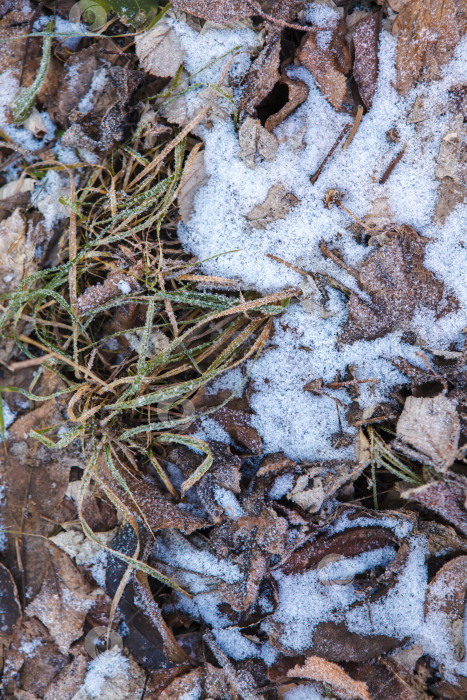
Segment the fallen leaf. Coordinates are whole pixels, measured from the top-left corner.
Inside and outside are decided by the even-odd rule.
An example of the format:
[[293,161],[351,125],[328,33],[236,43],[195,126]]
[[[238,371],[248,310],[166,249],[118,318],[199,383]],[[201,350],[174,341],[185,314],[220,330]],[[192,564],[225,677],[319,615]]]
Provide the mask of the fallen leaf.
[[204,151],[200,151],[194,157],[181,183],[178,193],[177,198],[180,216],[183,222],[187,224],[191,216],[197,191],[208,181],[209,177],[206,171],[204,159],[205,159]]
[[404,96],[419,80],[438,78],[441,74],[440,67],[449,61],[459,40],[464,36],[467,28],[467,0],[445,0],[441,3],[437,0],[414,0],[403,6],[393,26],[393,32],[398,38],[397,61],[397,89]]
[[71,643],[82,635],[84,620],[89,610],[95,602],[95,598],[90,596],[91,588],[69,557],[57,547],[51,544],[46,544],[50,555],[50,564],[39,593],[27,607],[25,613],[37,617],[48,629],[61,653],[68,653]]
[[301,667],[298,665],[287,673],[287,677],[298,677],[312,680],[316,680],[330,685],[334,691],[341,697],[350,698],[357,700],[371,700],[366,684],[362,682],[353,680],[342,668],[335,664],[317,656],[311,656],[306,659],[305,664]]
[[280,124],[301,104],[306,101],[309,93],[308,86],[303,81],[289,78],[288,76],[283,76],[279,84],[287,86],[288,90],[288,98],[286,104],[276,113],[269,116],[266,120],[265,127],[268,131],[272,132],[274,128]]
[[151,74],[160,77],[174,77],[177,73],[180,66],[184,61],[184,52],[181,40],[168,22],[166,18],[162,18],[154,27],[147,32],[137,35],[135,39],[135,51],[140,63],[142,69]]
[[6,219],[0,222],[0,293],[10,292],[17,288],[24,277],[33,270],[34,250],[34,246],[26,232],[27,228],[26,222],[18,208]]
[[17,180],[11,181],[1,187],[0,188],[0,200],[3,200],[19,195],[19,194],[30,193],[35,190],[35,180],[25,177],[27,178],[21,178]]
[[117,700],[140,700],[144,692],[146,680],[146,674],[143,668],[136,663],[133,658],[115,652],[111,650],[107,650],[90,662],[83,684],[77,693],[73,696],[72,700]]
[[262,441],[256,429],[252,427],[251,422],[252,416],[244,411],[232,409],[228,407],[224,407],[215,412],[215,419],[224,429],[232,439],[253,454],[261,454],[262,450]]
[[455,658],[459,661],[463,661],[465,657],[465,648],[463,639],[464,627],[464,611],[467,588],[467,556],[460,556],[444,564],[428,585],[425,602],[425,618],[432,616],[438,626],[446,626],[454,651]]
[[389,545],[394,545],[398,542],[392,530],[376,526],[377,520],[374,527],[356,528],[350,527],[342,532],[331,536],[324,535],[312,539],[294,551],[280,569],[286,574],[303,572],[318,564],[326,555],[333,554],[350,557]]
[[78,298],[78,308],[80,313],[87,313],[101,306],[112,299],[134,293],[140,290],[140,286],[136,278],[139,270],[131,269],[127,271],[119,270],[115,270],[111,272],[103,283],[94,285],[86,289]]
[[9,638],[14,632],[21,620],[22,612],[15,583],[9,570],[4,565],[0,563],[0,638],[3,644],[7,644]]
[[455,459],[457,452],[460,433],[460,423],[456,408],[456,403],[442,394],[435,397],[418,398],[410,395],[406,400],[403,411],[397,423],[397,438],[415,449],[437,469],[445,471],[451,466]]
[[388,233],[388,242],[371,252],[363,263],[357,276],[360,287],[370,298],[369,303],[353,291],[347,305],[349,317],[339,341],[343,343],[364,339],[371,340],[384,335],[396,329],[411,330],[412,320],[419,310],[425,309],[434,313],[437,319],[458,308],[458,300],[452,293],[445,291],[444,282],[438,279],[431,271],[424,267],[424,251],[427,240],[418,235],[416,231],[409,226],[403,225],[396,232]]
[[425,508],[439,515],[467,536],[466,489],[449,482],[443,480],[429,483],[415,488],[403,490],[401,493],[402,498],[413,501],[421,505]]
[[278,142],[275,136],[262,126],[259,120],[248,117],[241,125],[238,133],[240,149],[238,155],[250,169],[254,169],[256,165],[264,160],[270,161],[274,161],[278,148]]
[[282,183],[277,183],[271,187],[264,202],[255,206],[246,216],[246,218],[254,228],[264,229],[271,223],[278,219],[285,219],[291,208],[296,205],[300,200],[288,191]]
[[325,500],[330,497],[346,483],[356,479],[366,466],[363,462],[356,466],[354,462],[332,461],[314,465],[298,477],[292,490],[287,494],[287,498],[294,502],[303,509],[315,514],[320,510]]
[[180,677],[174,679],[159,695],[159,700],[176,700],[177,698],[190,697],[201,697],[202,691],[202,683],[204,679],[204,669],[201,666]]
[[396,700],[428,700],[429,695],[417,688],[418,676],[412,673],[409,679],[414,685],[413,689],[400,674],[391,668],[391,656],[385,656],[382,662],[378,661],[374,661],[370,663],[351,664],[349,670],[355,678],[360,680],[366,684],[370,696],[372,700],[389,700],[389,698]]
[[378,51],[380,27],[381,27],[381,16],[380,12],[370,14],[358,24],[353,34],[353,40],[355,51],[355,55],[353,69],[353,75],[357,84],[362,101],[367,109],[371,108],[376,90],[379,64]]
[[334,662],[365,662],[376,658],[401,646],[403,642],[397,638],[384,635],[372,635],[366,636],[360,633],[349,632],[345,623],[321,622],[315,629],[313,636],[313,642],[311,650],[314,654]]
[[250,4],[241,0],[173,0],[172,5],[177,9],[186,12],[202,19],[222,24],[247,17],[255,13]]
[[246,116],[257,116],[256,109],[271,92],[276,84],[280,81],[279,64],[280,66],[280,52],[281,48],[280,35],[276,33],[269,33],[266,44],[258,56],[253,62],[245,76],[242,94],[239,104],[239,113],[241,120]]
[[317,85],[325,97],[336,110],[341,110],[348,99],[346,80],[344,72],[350,71],[350,59],[347,46],[345,42],[345,25],[341,22],[332,33],[327,30],[316,31],[316,34],[309,33],[297,54],[297,59],[312,75]]
[[78,148],[83,148],[100,156],[108,153],[123,136],[123,128],[127,120],[128,104],[132,95],[142,78],[142,73],[125,67],[103,65],[93,76],[90,88],[77,107],[69,116],[72,123],[62,136],[62,144],[67,147]]
[[73,645],[70,651],[73,656],[73,660],[59,672],[48,687],[43,700],[72,700],[77,688],[84,682],[89,658],[84,648],[84,644]]

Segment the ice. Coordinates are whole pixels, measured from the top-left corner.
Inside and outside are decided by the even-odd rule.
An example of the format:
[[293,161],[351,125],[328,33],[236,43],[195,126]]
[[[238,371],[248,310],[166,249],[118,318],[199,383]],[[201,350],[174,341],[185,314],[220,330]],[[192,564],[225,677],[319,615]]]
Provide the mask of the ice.
[[284,700],[325,700],[325,696],[318,691],[315,687],[310,684],[305,684],[297,687],[293,689],[288,691],[284,697]]
[[127,679],[129,676],[129,661],[122,654],[109,650],[98,655],[94,660],[90,662],[84,682],[84,688],[91,698],[101,698],[106,685],[113,679],[120,678]]
[[131,293],[131,287],[128,281],[124,280],[119,280],[116,285],[122,294],[126,295]]

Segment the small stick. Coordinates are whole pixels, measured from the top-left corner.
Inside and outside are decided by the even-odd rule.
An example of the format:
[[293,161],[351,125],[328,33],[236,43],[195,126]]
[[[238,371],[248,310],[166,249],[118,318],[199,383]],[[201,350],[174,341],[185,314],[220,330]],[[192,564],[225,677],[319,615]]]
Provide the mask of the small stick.
[[384,184],[388,179],[392,173],[392,172],[396,166],[400,161],[405,153],[406,149],[406,144],[404,146],[397,156],[393,159],[379,180],[379,184]]
[[335,389],[340,388],[351,385],[355,385],[359,384],[368,383],[378,384],[380,379],[372,378],[362,379],[359,380],[355,379],[339,382],[331,382],[324,385],[328,388]]
[[321,278],[328,284],[332,287],[343,293],[347,296],[350,296],[352,292],[350,289],[338,281],[328,275],[324,273],[318,272],[307,272],[300,269],[296,267],[284,260],[274,255],[270,254],[266,254],[266,256],[274,260],[283,264],[292,269],[301,275],[305,277],[309,275],[314,279],[316,277]]
[[322,172],[327,163],[334,153],[342,140],[347,134],[350,130],[350,124],[346,124],[343,128],[336,140],[334,144],[328,153],[325,157],[316,171],[310,178],[311,185],[315,183]]
[[320,244],[320,249],[322,253],[351,275],[360,283],[360,274],[354,269],[348,265],[338,256],[329,249],[323,241]]
[[363,113],[363,105],[358,105],[357,113],[355,118],[354,123],[346,141],[343,146],[342,150],[344,151],[348,148],[354,137],[356,133],[360,123]]

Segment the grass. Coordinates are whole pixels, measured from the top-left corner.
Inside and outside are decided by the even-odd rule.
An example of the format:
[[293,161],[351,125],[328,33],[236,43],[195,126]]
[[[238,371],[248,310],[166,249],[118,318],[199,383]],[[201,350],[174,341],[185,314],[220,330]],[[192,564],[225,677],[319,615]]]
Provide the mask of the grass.
[[[2,297],[0,333],[14,339],[30,363],[50,370],[60,377],[62,389],[43,397],[14,386],[1,391],[18,391],[35,403],[66,395],[69,408],[65,433],[62,425],[32,432],[37,439],[50,448],[63,449],[76,440],[81,440],[86,462],[78,502],[81,525],[91,540],[101,543],[82,515],[82,505],[91,484],[98,484],[139,535],[137,519],[144,519],[125,481],[125,471],[137,473],[140,464],[150,459],[171,497],[181,498],[213,464],[208,444],[183,432],[194,417],[183,414],[183,405],[215,377],[259,355],[271,333],[273,317],[283,311],[296,289],[263,297],[251,291],[232,291],[232,281],[204,276],[176,241],[177,211],[174,203],[186,174],[200,145],[187,140],[187,127],[177,137],[142,154],[142,129],[136,129],[135,137],[112,154],[105,163],[94,167],[83,188],[75,192],[72,167],[46,163],[42,167],[62,169],[70,174],[71,196],[62,201],[70,207],[70,225],[67,237],[62,240],[61,263],[28,276],[14,293]],[[179,497],[157,458],[167,443],[181,443],[201,453],[200,464],[183,484]],[[177,588],[174,583],[138,559],[139,545],[133,557],[112,552],[129,565]],[[120,272],[131,288],[131,293],[116,295],[115,290],[101,302],[107,278]],[[136,506],[130,510],[99,474],[104,464]],[[33,326],[28,335],[22,332],[27,321]],[[167,416],[161,422],[161,404]]]

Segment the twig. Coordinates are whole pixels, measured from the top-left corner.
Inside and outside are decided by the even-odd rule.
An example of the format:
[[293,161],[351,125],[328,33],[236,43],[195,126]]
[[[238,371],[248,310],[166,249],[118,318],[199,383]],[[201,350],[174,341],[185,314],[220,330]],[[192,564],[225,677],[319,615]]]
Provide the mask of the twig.
[[360,274],[356,270],[345,263],[342,259],[329,249],[322,240],[320,244],[320,249],[322,253],[351,275],[360,283]]
[[346,124],[343,128],[336,140],[334,144],[328,153],[325,157],[316,171],[310,178],[311,185],[315,183],[322,172],[327,163],[334,153],[342,140],[347,134],[350,130],[350,124]]
[[347,139],[343,146],[342,150],[344,151],[348,148],[352,141],[356,133],[360,123],[363,113],[363,106],[359,104],[353,126]]
[[274,255],[270,254],[265,254],[270,258],[285,265],[305,277],[310,276],[314,279],[316,278],[320,278],[330,286],[336,289],[341,292],[347,296],[349,296],[352,294],[352,290],[346,286],[325,273],[319,272],[307,272],[298,268],[284,260]]
[[388,179],[396,166],[400,161],[405,153],[406,149],[406,145],[404,145],[402,149],[399,153],[391,162],[379,180],[379,184],[384,184]]

